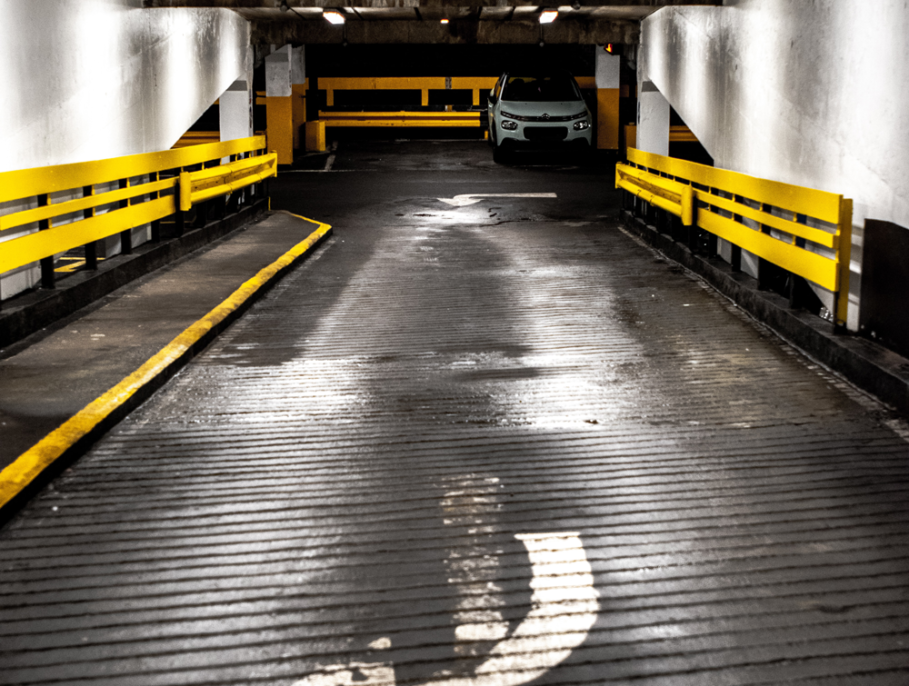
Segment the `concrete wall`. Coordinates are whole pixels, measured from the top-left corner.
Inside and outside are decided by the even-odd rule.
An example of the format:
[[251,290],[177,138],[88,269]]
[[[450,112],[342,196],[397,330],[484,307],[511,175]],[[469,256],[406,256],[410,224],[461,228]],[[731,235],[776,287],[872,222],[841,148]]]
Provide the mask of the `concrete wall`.
[[909,91],[909,4],[903,0],[727,0],[722,7],[663,8],[643,22],[639,66],[644,78],[654,83],[698,137],[719,167],[843,194],[855,200],[856,249],[852,257],[855,270],[860,262],[861,228],[867,216],[909,226]]
[[[4,171],[105,158],[168,149],[231,84],[241,78],[251,82],[250,29],[247,22],[228,9],[142,9],[140,0],[0,0],[0,155],[0,172]],[[4,299],[38,283],[38,269],[28,267],[0,278],[0,293]],[[34,205],[34,199],[0,206],[0,215]],[[119,238],[105,240],[104,251],[108,256],[119,251]],[[145,241],[148,232],[134,231],[134,245]],[[22,230],[0,234],[0,242],[22,234]]]

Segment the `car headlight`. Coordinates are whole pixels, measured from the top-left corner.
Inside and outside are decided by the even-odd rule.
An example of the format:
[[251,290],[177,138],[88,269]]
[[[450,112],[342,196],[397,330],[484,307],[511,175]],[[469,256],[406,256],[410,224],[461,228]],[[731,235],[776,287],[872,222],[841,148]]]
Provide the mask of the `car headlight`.
[[530,117],[527,117],[519,115],[513,114],[503,110],[501,112],[502,116],[507,118],[512,119],[519,121],[530,121],[534,118]]
[[586,119],[581,121],[575,122],[573,126],[574,130],[578,131],[585,130],[589,128],[589,123]]
[[501,121],[501,127],[506,130],[512,131],[517,129],[518,127],[517,123],[513,121]]

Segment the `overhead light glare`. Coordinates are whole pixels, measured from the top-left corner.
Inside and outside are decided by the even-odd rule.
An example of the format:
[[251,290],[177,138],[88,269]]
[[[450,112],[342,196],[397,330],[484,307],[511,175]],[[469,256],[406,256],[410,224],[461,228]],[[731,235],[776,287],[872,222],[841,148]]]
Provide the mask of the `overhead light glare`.
[[440,22],[442,24],[447,24],[449,23],[449,19],[445,18],[446,19],[441,19]]
[[328,21],[333,24],[338,25],[345,23],[345,18],[340,12],[333,10],[328,10],[323,12],[323,17]]
[[558,10],[546,10],[541,13],[539,17],[539,22],[542,24],[546,24],[551,23],[557,18],[558,14]]

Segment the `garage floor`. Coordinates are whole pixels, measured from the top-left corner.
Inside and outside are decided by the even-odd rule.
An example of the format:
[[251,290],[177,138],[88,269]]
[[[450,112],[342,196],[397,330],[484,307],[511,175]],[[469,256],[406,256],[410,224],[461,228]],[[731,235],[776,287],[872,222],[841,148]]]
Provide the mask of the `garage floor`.
[[483,142],[349,142],[272,182],[272,206],[333,224],[335,234],[201,355],[0,531],[0,684],[276,684],[281,686],[599,684],[690,686],[745,684],[903,685],[909,682],[909,447],[904,424],[758,326],[697,280],[623,233],[614,217],[619,205],[608,166],[576,168],[571,159],[526,157],[513,166],[497,166]]

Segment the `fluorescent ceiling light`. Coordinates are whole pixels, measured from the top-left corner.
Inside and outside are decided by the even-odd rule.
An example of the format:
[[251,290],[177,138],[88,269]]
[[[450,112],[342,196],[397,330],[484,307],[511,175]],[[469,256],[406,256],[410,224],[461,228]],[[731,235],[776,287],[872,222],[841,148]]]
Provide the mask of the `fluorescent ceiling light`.
[[449,20],[447,19],[441,19],[440,22],[442,24],[448,24],[449,22]]
[[331,23],[337,25],[345,23],[345,19],[343,15],[336,11],[333,10],[323,11],[323,17]]
[[558,15],[558,10],[546,10],[541,13],[539,17],[539,22],[542,24],[552,23],[556,19]]

